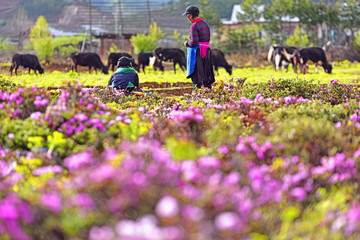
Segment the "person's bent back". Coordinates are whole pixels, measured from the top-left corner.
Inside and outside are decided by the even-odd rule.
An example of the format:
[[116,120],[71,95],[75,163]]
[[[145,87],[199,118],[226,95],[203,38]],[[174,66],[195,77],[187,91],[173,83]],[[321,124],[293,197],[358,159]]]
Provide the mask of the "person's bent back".
[[111,86],[116,89],[120,89],[125,90],[125,89],[130,90],[134,89],[135,87],[139,88],[139,80],[138,75],[135,70],[131,67],[131,62],[129,58],[125,57],[121,57],[118,61],[117,65],[117,69],[115,73],[113,74],[112,75],[108,83],[108,86]]

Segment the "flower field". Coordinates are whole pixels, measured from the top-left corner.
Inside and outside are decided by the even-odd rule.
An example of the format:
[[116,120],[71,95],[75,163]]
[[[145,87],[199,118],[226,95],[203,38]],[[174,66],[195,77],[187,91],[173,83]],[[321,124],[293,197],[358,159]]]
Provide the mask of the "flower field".
[[[82,87],[90,85],[105,86],[110,76],[80,73],[77,83],[68,84],[76,73],[51,73],[40,76],[24,74],[17,76],[0,75],[0,239],[79,239],[102,240],[123,239],[127,240],[244,239],[358,239],[360,232],[360,197],[359,193],[360,167],[360,93],[355,84],[359,78],[354,67],[349,65],[333,75],[315,74],[278,77],[274,71],[264,70],[268,76],[256,76],[263,70],[237,69],[235,73],[244,77],[229,78],[221,71],[213,90],[203,90],[171,97],[155,93],[143,97],[131,96],[102,87]],[[173,82],[186,81],[182,73],[165,72],[164,81],[174,78]],[[158,82],[159,75],[140,75],[140,81]],[[62,90],[46,90],[50,86],[64,86]]]

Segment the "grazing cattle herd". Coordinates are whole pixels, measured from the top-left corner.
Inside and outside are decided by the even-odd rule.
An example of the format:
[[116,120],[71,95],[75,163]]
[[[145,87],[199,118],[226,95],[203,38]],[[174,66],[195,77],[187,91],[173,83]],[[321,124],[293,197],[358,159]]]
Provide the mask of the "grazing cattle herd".
[[306,74],[308,70],[308,66],[314,64],[316,67],[316,73],[317,71],[317,66],[321,66],[324,68],[325,72],[331,74],[332,70],[332,66],[327,60],[325,52],[322,48],[316,47],[312,47],[299,49],[295,47],[291,46],[282,46],[272,45],[269,50],[268,55],[268,61],[273,64],[276,71],[280,71],[280,66],[286,67],[291,63],[293,66],[294,72],[297,73],[298,65],[301,73]]
[[[142,52],[137,55],[137,64],[134,57],[127,53],[123,52],[109,54],[107,66],[103,64],[98,54],[87,52],[74,52],[70,54],[71,64],[71,70],[77,71],[77,66],[87,66],[90,73],[92,68],[96,71],[100,70],[107,75],[110,68],[113,72],[116,67],[118,59],[125,56],[131,59],[132,66],[136,71],[140,72],[141,68],[145,74],[145,66],[153,66],[154,70],[164,71],[164,67],[163,62],[172,62],[175,74],[177,64],[183,72],[186,68],[187,62],[186,56],[184,51],[178,48],[163,48],[159,47],[151,51]],[[267,56],[267,60],[273,65],[275,70],[278,71],[282,68],[287,68],[291,63],[296,74],[299,67],[300,73],[307,74],[309,64],[315,64],[317,73],[317,66],[322,66],[325,72],[330,74],[332,71],[332,66],[327,60],[325,52],[322,48],[314,47],[300,49],[292,46],[284,46],[272,45],[269,50]],[[44,72],[36,55],[23,53],[17,53],[12,56],[10,71],[11,75],[14,69],[16,75],[19,66],[22,66],[29,69],[29,75],[32,68],[35,73],[43,74]],[[233,66],[228,63],[225,58],[225,54],[219,49],[211,49],[214,68],[217,73],[219,67],[223,67],[229,75],[232,75]]]

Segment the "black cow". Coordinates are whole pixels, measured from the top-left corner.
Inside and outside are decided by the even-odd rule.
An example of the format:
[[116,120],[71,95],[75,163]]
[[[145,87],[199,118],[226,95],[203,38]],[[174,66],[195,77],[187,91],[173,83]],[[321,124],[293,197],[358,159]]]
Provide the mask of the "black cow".
[[160,61],[154,56],[153,52],[149,51],[145,51],[147,52],[143,52],[139,53],[138,58],[139,70],[139,72],[141,67],[143,71],[145,74],[145,66],[153,66],[155,71],[156,71],[157,67],[160,71],[164,71],[164,67]]
[[221,67],[225,68],[229,75],[232,75],[232,66],[228,64],[225,58],[225,56],[223,52],[221,50],[217,49],[212,49],[211,51],[213,63],[214,67],[218,75],[218,67]]
[[110,69],[110,65],[113,72],[114,70],[117,65],[117,60],[124,56],[129,58],[131,61],[132,66],[135,70],[139,71],[139,65],[136,64],[134,58],[129,54],[124,52],[121,52],[117,53],[110,53],[108,57],[108,66],[107,64],[108,69]]
[[292,46],[282,46],[272,45],[269,50],[268,55],[268,61],[273,63],[274,67],[276,71],[279,71],[281,66],[285,67],[287,69],[290,62],[293,66],[293,70],[295,66],[294,61],[294,55],[292,55],[296,52],[297,48]]
[[36,55],[30,54],[17,54],[19,53],[12,55],[12,65],[11,65],[9,70],[12,76],[12,72],[14,68],[15,69],[15,73],[17,76],[17,71],[19,67],[19,66],[23,66],[24,68],[28,68],[28,69],[30,75],[30,71],[32,68],[37,76],[37,71],[41,74],[45,73],[44,72],[44,68],[42,68]]
[[77,73],[77,67],[78,65],[83,66],[87,66],[89,67],[89,71],[90,73],[92,67],[95,71],[97,71],[97,69],[101,69],[104,74],[108,74],[108,68],[105,66],[103,64],[98,54],[94,53],[81,53],[75,52],[70,54],[70,56],[72,64],[71,65],[71,69],[76,71]]
[[[315,64],[315,66],[321,66],[323,67],[325,72],[331,74],[332,70],[332,65],[328,63],[327,59],[326,58],[325,52],[322,48],[316,47],[311,47],[309,48],[304,48],[299,50],[295,52],[295,58],[294,56],[295,62],[295,72],[297,72],[297,65],[299,65],[300,71],[300,72],[304,74],[307,73],[309,63],[310,64]],[[317,72],[317,67],[316,70]]]
[[183,72],[185,68],[186,70],[186,59],[185,52],[180,49],[176,48],[156,48],[154,51],[154,53],[157,59],[158,59],[161,65],[162,61],[168,61],[173,62],[174,72],[175,73],[176,73],[176,69],[175,68],[176,64],[178,64],[182,70]]

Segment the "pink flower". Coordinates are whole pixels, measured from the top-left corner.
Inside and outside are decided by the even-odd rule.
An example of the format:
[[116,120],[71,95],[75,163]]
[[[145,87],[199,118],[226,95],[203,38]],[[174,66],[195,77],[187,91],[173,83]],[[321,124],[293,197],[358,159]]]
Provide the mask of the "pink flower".
[[211,168],[218,168],[222,165],[221,164],[220,160],[215,157],[209,156],[203,156],[198,159],[198,160],[200,167]]
[[215,219],[215,226],[221,231],[226,231],[234,229],[238,227],[239,227],[240,219],[238,215],[236,213],[232,212],[222,212],[224,213],[220,213]]
[[90,210],[94,208],[95,207],[95,203],[91,197],[91,196],[85,193],[79,193],[72,197],[72,203],[73,205],[83,207]]
[[0,219],[7,221],[8,220],[16,220],[20,217],[19,216],[18,212],[16,208],[10,201],[6,199],[1,202],[0,203]]
[[11,164],[7,164],[5,161],[1,160],[0,161],[0,177],[4,177],[9,175],[12,171],[16,165],[16,163],[15,162]]
[[295,198],[297,200],[295,201],[302,202],[306,197],[306,193],[304,189],[300,187],[298,187],[294,188],[291,192],[291,196]]
[[113,166],[109,164],[102,164],[94,170],[91,174],[91,178],[95,180],[94,181],[98,182],[102,182],[107,180],[113,177],[115,173],[115,170]]
[[186,181],[192,181],[196,179],[198,177],[199,173],[196,165],[194,161],[183,161],[182,164],[181,168],[183,173],[183,176]]
[[53,166],[51,166],[41,167],[34,170],[33,171],[33,175],[38,176],[40,176],[47,173],[60,173],[62,171],[62,167],[57,165]]
[[83,122],[88,120],[88,119],[87,115],[80,113],[75,115],[74,114],[74,119],[75,119],[80,122]]
[[355,113],[356,114],[351,115],[349,119],[351,121],[355,121],[353,122],[358,121],[360,120],[359,116]]
[[41,118],[42,114],[41,112],[33,112],[30,116],[31,119],[38,120],[38,122]]
[[56,192],[51,192],[53,193],[48,193],[43,195],[40,200],[43,205],[50,208],[54,213],[58,213],[61,212],[62,208],[62,203],[61,196]]
[[158,216],[164,218],[171,218],[176,216],[179,212],[179,206],[177,201],[173,196],[167,195],[169,196],[164,196],[164,197],[160,199],[156,206],[155,211]]
[[225,145],[223,145],[217,149],[218,153],[225,154],[227,154],[229,151],[227,146]]
[[240,179],[240,174],[237,172],[233,172],[229,174],[224,178],[223,183],[226,186],[233,185],[238,183]]
[[76,154],[72,156],[70,156],[64,159],[64,166],[65,166],[70,170],[76,170],[86,165],[89,165],[93,163],[92,154],[92,150],[89,149],[84,152]]
[[106,226],[100,227],[94,226],[90,229],[89,238],[91,240],[108,240],[113,239],[115,238],[115,234],[111,227]]

